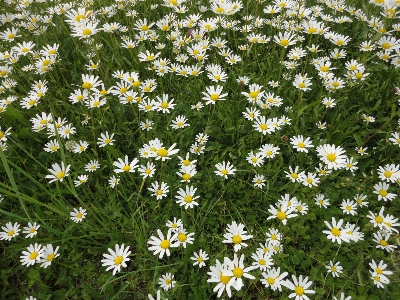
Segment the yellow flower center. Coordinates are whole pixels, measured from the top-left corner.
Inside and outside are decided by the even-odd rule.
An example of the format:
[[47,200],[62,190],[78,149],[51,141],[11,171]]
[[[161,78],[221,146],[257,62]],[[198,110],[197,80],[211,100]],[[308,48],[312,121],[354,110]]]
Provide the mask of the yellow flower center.
[[188,160],[183,160],[182,163],[184,166],[189,166],[190,165],[190,161]]
[[242,238],[238,235],[236,235],[232,237],[232,240],[234,244],[240,244],[242,242]]
[[331,271],[334,272],[338,271],[337,270],[337,269],[334,265],[332,268],[331,266]]
[[386,240],[381,240],[380,243],[380,245],[386,247],[388,244]]
[[157,190],[157,195],[161,196],[163,194],[163,190]]
[[204,260],[202,259],[204,258],[200,257],[196,260],[200,263]]
[[260,128],[263,130],[267,130],[268,128],[268,126],[264,123],[262,124],[260,124]]
[[126,172],[130,170],[131,169],[130,165],[126,165],[122,168],[124,172]]
[[242,277],[244,272],[242,271],[244,270],[239,267],[235,267],[233,270],[233,274],[236,278],[240,278]]
[[304,288],[300,286],[297,286],[295,289],[295,293],[300,296],[304,294]]
[[185,196],[184,200],[185,202],[190,203],[193,201],[193,197],[189,195]]
[[114,264],[118,266],[119,265],[122,263],[123,259],[123,257],[121,256],[117,256],[114,260]]
[[157,155],[161,157],[164,157],[168,156],[168,150],[165,149],[165,148],[161,148],[157,151]]
[[390,178],[392,176],[392,172],[388,171],[385,171],[383,175],[387,178]]
[[14,230],[10,230],[7,234],[9,236],[13,236],[15,232]]
[[76,218],[77,218],[81,219],[83,216],[83,214],[82,213],[78,213],[76,216]]
[[84,36],[87,36],[93,33],[92,32],[91,30],[87,28],[88,29],[84,29],[82,32],[83,37]]
[[160,245],[161,248],[166,249],[170,247],[170,241],[168,240],[163,240]]
[[58,172],[56,176],[59,180],[60,179],[64,177],[65,176],[65,172],[61,172],[63,171],[59,172]]
[[332,228],[331,233],[335,236],[340,236],[341,231],[337,228]]
[[278,219],[282,220],[286,219],[286,213],[281,211],[279,212],[278,212],[276,216],[277,216]]
[[93,84],[89,82],[85,82],[82,84],[82,88],[87,89],[91,89],[93,86]]
[[217,101],[219,99],[219,95],[217,94],[212,94],[211,93],[210,98],[212,101]]
[[225,169],[223,170],[221,170],[221,172],[223,175],[227,175],[228,173],[229,172]]
[[35,228],[31,228],[29,232],[31,233],[35,233],[36,229]]
[[382,274],[383,273],[382,269],[378,268],[375,269],[377,270],[375,270],[377,274]]
[[228,284],[228,283],[230,280],[231,276],[226,276],[222,275],[220,276],[220,280],[224,285]]
[[140,29],[142,30],[140,31],[147,31],[148,30],[148,26],[146,25],[142,25]]
[[273,285],[275,283],[275,279],[271,277],[270,276],[267,280],[267,281],[269,285]]
[[389,194],[388,193],[387,191],[382,189],[382,190],[379,191],[379,195],[383,196],[381,197],[385,197]]
[[266,265],[266,261],[264,259],[260,259],[259,262],[260,265]]
[[250,97],[254,99],[255,98],[259,95],[260,92],[256,91],[252,91],[254,92],[250,92],[249,95]]
[[39,255],[38,252],[32,252],[29,257],[31,260],[35,260],[38,256]]
[[306,86],[306,84],[302,82],[303,83],[299,83],[299,87],[301,88],[305,88]]
[[334,162],[336,159],[336,155],[334,154],[328,154],[326,158],[327,158],[327,160],[331,161],[329,162]]
[[289,45],[289,41],[286,39],[284,39],[280,41],[280,45],[285,47]]
[[185,242],[187,238],[187,235],[183,233],[179,233],[178,236],[178,240],[181,242]]
[[54,259],[55,255],[52,253],[47,256],[47,261],[52,261]]

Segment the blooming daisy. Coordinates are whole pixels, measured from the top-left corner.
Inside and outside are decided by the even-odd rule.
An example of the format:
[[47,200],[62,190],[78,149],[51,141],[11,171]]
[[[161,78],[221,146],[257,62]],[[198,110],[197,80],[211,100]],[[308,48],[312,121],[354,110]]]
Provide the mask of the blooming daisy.
[[223,87],[218,85],[216,87],[212,86],[210,87],[206,87],[206,92],[203,92],[201,93],[205,96],[201,99],[207,101],[206,104],[206,105],[211,104],[215,104],[217,101],[226,100],[225,97],[229,94],[227,93],[222,94]]
[[257,187],[262,189],[265,184],[265,177],[264,175],[256,174],[253,179],[253,184]]
[[64,162],[61,162],[61,167],[60,165],[56,163],[52,164],[52,169],[48,169],[48,170],[51,174],[52,175],[48,175],[44,178],[50,179],[49,183],[53,182],[57,180],[62,182],[64,178],[65,177],[69,175],[68,173],[71,165],[67,165],[67,167],[65,167]]
[[157,183],[159,182],[153,182],[150,188],[147,189],[152,192],[153,192],[151,195],[156,197],[156,200],[159,200],[167,196],[168,191],[169,193],[169,188],[166,182]]
[[173,288],[176,283],[176,281],[172,279],[174,279],[174,275],[171,274],[171,273],[167,273],[161,277],[158,282],[161,287],[162,288],[166,291]]
[[78,208],[80,209],[73,208],[74,211],[72,212],[70,212],[70,219],[74,221],[75,223],[82,222],[84,218],[85,218],[87,213],[86,214],[86,209],[84,209],[81,207]]
[[127,257],[130,255],[131,251],[129,251],[129,246],[125,247],[123,243],[120,247],[117,243],[115,246],[115,252],[113,249],[109,248],[108,249],[109,254],[103,254],[103,258],[105,258],[100,261],[102,262],[102,266],[108,266],[106,270],[107,271],[113,269],[113,275],[117,274],[116,273],[121,271],[121,266],[126,268],[127,267],[126,262],[130,260],[131,259]]
[[197,254],[197,252],[193,252],[193,256],[190,259],[194,261],[193,266],[194,266],[198,265],[200,269],[201,268],[206,265],[205,262],[205,261],[209,259],[208,254],[204,251],[201,248]]
[[27,238],[31,238],[36,235],[37,235],[37,230],[39,229],[40,225],[36,224],[36,222],[33,223],[29,222],[27,227],[24,227],[22,232],[28,234],[24,237]]
[[314,147],[309,137],[305,139],[304,139],[302,135],[298,135],[300,136],[295,136],[291,138],[290,137],[290,142],[298,152],[303,152],[308,153],[308,148]]
[[389,239],[391,235],[390,233],[382,233],[378,231],[378,232],[373,234],[374,238],[373,240],[377,243],[376,248],[382,249],[388,252],[390,252],[394,251],[397,247],[396,245],[390,245],[388,242]]
[[171,229],[173,233],[174,231],[174,233],[178,231],[178,230],[183,224],[181,219],[176,219],[176,217],[174,217],[173,221],[171,221],[169,220],[166,224],[166,226]]
[[215,266],[210,266],[210,272],[207,273],[211,278],[208,279],[207,282],[216,283],[218,284],[214,287],[213,292],[214,292],[218,291],[217,295],[218,299],[226,289],[228,297],[231,297],[232,295],[230,287],[232,286],[228,286],[229,281],[230,283],[231,276],[226,274],[231,273],[229,269],[229,262],[230,262],[229,258],[225,257],[224,256],[224,261],[222,265],[218,259],[216,259]]
[[343,213],[347,214],[356,215],[357,213],[356,208],[357,210],[357,204],[355,201],[348,199],[344,200],[343,200],[340,207],[342,209]]
[[264,271],[268,268],[269,269],[273,265],[273,261],[271,257],[270,253],[266,252],[267,253],[257,252],[255,253],[253,253],[251,257],[256,261],[251,264],[262,271]]
[[293,282],[289,280],[286,280],[286,282],[285,286],[290,289],[294,291],[294,293],[289,294],[288,298],[294,298],[294,296],[296,300],[309,300],[308,296],[304,294],[315,294],[314,290],[307,289],[312,285],[313,281],[308,281],[308,277],[303,278],[301,274],[297,280],[296,275],[292,275]]
[[341,275],[343,272],[343,267],[341,266],[339,261],[334,264],[331,260],[329,264],[329,265],[324,266],[327,268],[328,273],[332,273],[330,274],[334,277],[340,277],[340,273]]
[[333,242],[338,242],[336,243],[341,244],[342,241],[346,242],[350,242],[350,237],[342,227],[343,221],[342,219],[337,222],[335,218],[333,216],[332,218],[332,225],[325,221],[324,222],[326,225],[330,230],[329,231],[325,230],[324,229],[323,233],[327,234],[327,238]]
[[337,169],[344,168],[346,165],[346,157],[344,154],[345,150],[339,146],[324,144],[325,145],[318,146],[316,149],[318,155],[322,161],[326,164],[327,164],[328,169],[332,169],[336,170]]
[[286,282],[285,278],[288,274],[288,272],[285,272],[281,273],[280,271],[280,267],[276,268],[272,268],[262,273],[263,278],[260,279],[261,283],[263,283],[264,284],[266,288],[269,287],[274,291],[279,290],[281,293],[282,289],[282,286],[286,286]]
[[115,174],[116,173],[127,172],[135,172],[135,169],[138,168],[137,162],[138,164],[139,160],[136,158],[134,158],[130,163],[128,157],[126,154],[125,159],[126,160],[124,160],[120,158],[112,164],[118,169],[114,169]]
[[218,163],[214,166],[216,167],[217,171],[213,171],[219,176],[221,176],[225,178],[226,180],[228,177],[228,175],[234,175],[234,174],[236,171],[236,169],[234,169],[232,164],[228,161],[228,162],[223,161],[222,163]]
[[256,278],[252,275],[247,272],[249,272],[257,268],[256,266],[252,266],[246,267],[244,265],[244,254],[242,254],[239,258],[235,252],[233,260],[227,260],[228,270],[224,275],[229,276],[230,276],[230,279],[227,285],[227,288],[232,286],[234,288],[238,291],[243,287],[243,281],[242,277],[244,277],[250,279],[254,279]]
[[227,225],[226,233],[224,235],[225,240],[221,241],[224,243],[233,243],[234,245],[234,250],[235,252],[239,251],[242,247],[247,247],[247,244],[242,241],[244,241],[252,238],[254,236],[252,235],[247,235],[247,231],[244,230],[244,225],[239,223],[238,225],[234,220],[232,223]]
[[379,182],[379,183],[374,185],[374,189],[376,189],[372,192],[378,195],[378,200],[391,201],[397,197],[397,195],[392,193],[390,193],[388,192],[389,186],[390,185],[384,182]]
[[45,246],[41,249],[43,250],[41,258],[37,262],[41,264],[40,267],[46,268],[52,264],[53,259],[59,256],[58,251],[59,247],[58,245],[54,250],[52,244],[49,244]]
[[194,196],[194,195],[197,190],[198,189],[191,186],[186,186],[185,190],[181,188],[178,190],[176,198],[178,200],[175,202],[181,206],[185,206],[185,209],[189,208],[193,208],[194,206],[198,206],[198,202],[194,200],[200,198],[200,196]]
[[36,264],[39,261],[43,254],[44,249],[42,249],[42,245],[35,243],[34,245],[32,244],[28,246],[27,251],[23,251],[20,257],[21,264],[24,265],[28,266]]
[[90,160],[88,164],[85,165],[85,171],[89,172],[93,172],[100,168],[100,165],[98,161],[96,160]]
[[19,234],[20,228],[19,230],[20,224],[17,223],[17,222],[13,224],[10,222],[0,228],[5,231],[1,232],[0,233],[0,240],[6,240],[10,241],[11,239]]
[[168,230],[167,236],[165,237],[159,228],[157,231],[158,237],[154,236],[151,236],[149,241],[148,242],[151,246],[148,247],[149,251],[154,251],[153,254],[155,255],[159,254],[159,259],[160,259],[165,255],[170,256],[170,248],[178,247],[180,243],[177,239],[178,233],[173,233],[172,235],[172,230]]
[[277,204],[277,208],[272,205],[271,204],[268,210],[268,212],[272,214],[272,215],[267,218],[267,220],[276,218],[282,221],[283,225],[286,225],[287,221],[288,218],[292,218],[297,216],[295,206],[291,205],[289,207],[287,202],[282,204],[283,205]]

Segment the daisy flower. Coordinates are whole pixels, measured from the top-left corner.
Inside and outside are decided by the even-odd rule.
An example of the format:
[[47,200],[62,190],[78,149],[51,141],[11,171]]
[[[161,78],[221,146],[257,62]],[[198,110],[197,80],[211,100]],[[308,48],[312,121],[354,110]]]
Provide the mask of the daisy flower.
[[257,131],[262,133],[264,135],[268,133],[269,134],[275,131],[275,129],[271,120],[272,119],[266,119],[266,117],[265,116],[261,116],[257,118],[255,118],[253,126]]
[[353,216],[357,214],[357,204],[355,201],[348,199],[344,200],[343,200],[340,207],[345,214],[349,214],[353,215]]
[[185,122],[187,122],[187,118],[184,116],[181,115],[177,116],[175,120],[172,120],[172,124],[170,126],[174,129],[178,129],[190,126],[191,125]]
[[148,177],[153,177],[153,176],[155,173],[156,169],[154,163],[148,161],[146,165],[140,165],[138,169],[138,171],[143,178],[144,179]]
[[227,288],[232,286],[234,288],[238,291],[243,287],[243,281],[242,277],[243,277],[254,280],[255,278],[253,275],[249,274],[250,271],[255,269],[258,267],[254,266],[244,267],[244,254],[242,254],[239,258],[235,252],[233,260],[227,260],[228,268],[229,271],[224,274],[224,275],[231,276],[231,277],[227,285]]
[[27,251],[23,251],[20,257],[21,264],[24,265],[28,266],[36,264],[39,261],[43,254],[44,249],[42,249],[42,245],[36,243],[33,245],[32,243],[27,249]]
[[400,165],[390,164],[388,164],[384,166],[379,166],[378,170],[378,173],[380,180],[388,182],[395,183],[400,177]]
[[310,86],[312,85],[310,78],[307,78],[307,74],[304,75],[304,76],[300,74],[297,74],[294,79],[293,82],[293,86],[303,91],[311,90]]
[[329,199],[325,199],[323,194],[319,194],[314,198],[315,200],[315,204],[319,206],[320,207],[328,208],[326,207],[330,206]]
[[350,240],[349,236],[342,227],[343,222],[342,218],[338,223],[333,216],[332,218],[332,225],[325,221],[324,222],[326,225],[330,230],[329,231],[325,230],[324,229],[323,233],[327,234],[327,238],[333,242],[338,242],[336,243],[341,244],[342,241],[346,242],[350,242]]
[[36,222],[33,223],[29,222],[27,227],[24,227],[22,232],[28,234],[24,237],[27,238],[31,238],[36,235],[37,235],[37,230],[39,229],[40,225],[36,224]]
[[296,209],[294,205],[288,206],[288,203],[284,202],[282,205],[278,204],[277,203],[277,208],[271,205],[269,209],[267,211],[273,215],[267,218],[267,220],[271,219],[276,218],[282,221],[283,225],[286,225],[287,221],[288,218],[292,218],[297,216],[296,212],[295,214]]
[[388,252],[390,252],[394,251],[397,247],[397,246],[388,244],[388,241],[391,235],[390,233],[382,233],[378,231],[378,232],[373,234],[374,238],[373,240],[377,243],[376,249],[377,248],[382,249]]
[[93,172],[100,168],[100,165],[98,161],[96,160],[90,160],[88,164],[85,165],[85,171],[89,172]]
[[234,169],[232,164],[228,161],[227,164],[224,160],[222,163],[218,163],[214,166],[216,167],[217,171],[213,171],[219,176],[221,176],[225,178],[226,180],[228,177],[228,175],[234,175],[234,174],[236,171],[236,169]]
[[74,221],[75,223],[82,222],[84,218],[85,218],[87,213],[86,214],[86,209],[84,209],[81,207],[79,207],[79,209],[74,208],[73,210],[75,211],[71,212],[70,213],[70,219]]
[[154,251],[152,255],[156,255],[159,254],[159,260],[160,258],[161,260],[164,255],[170,256],[170,248],[178,247],[180,243],[177,240],[178,233],[174,233],[172,236],[172,230],[168,230],[167,236],[165,237],[159,228],[157,231],[158,237],[154,236],[151,236],[149,241],[148,242],[151,246],[148,247],[149,251]]
[[254,236],[252,235],[245,235],[248,233],[244,229],[245,226],[242,224],[237,224],[234,220],[232,223],[227,225],[226,233],[224,235],[225,240],[221,241],[224,243],[233,243],[234,245],[234,250],[235,252],[239,251],[242,247],[247,247],[248,245],[242,241],[244,241],[250,239]]
[[176,283],[176,281],[172,279],[174,279],[174,275],[171,274],[171,273],[167,273],[161,277],[158,282],[161,287],[162,288],[166,291],[173,288]]
[[130,163],[128,157],[126,154],[125,159],[126,160],[124,160],[120,158],[112,164],[118,169],[114,169],[115,174],[116,173],[127,172],[135,172],[135,169],[138,168],[137,162],[138,164],[139,160],[136,158],[134,158]]
[[339,277],[341,276],[339,275],[343,273],[343,267],[341,266],[339,261],[334,264],[332,263],[334,262],[330,261],[329,265],[325,266],[327,269],[328,273],[331,273],[333,277]]
[[175,202],[181,206],[185,206],[185,209],[189,208],[193,208],[194,206],[198,206],[198,202],[194,200],[200,198],[200,196],[194,196],[194,195],[197,190],[198,189],[191,186],[186,186],[185,190],[181,188],[178,190],[176,198],[178,200]]
[[193,252],[193,256],[190,259],[194,261],[193,266],[194,266],[198,265],[200,269],[201,268],[206,265],[205,262],[205,261],[209,259],[208,254],[204,251],[201,248],[197,254],[197,252]]
[[315,290],[309,290],[308,288],[312,285],[312,281],[308,281],[308,277],[307,276],[303,279],[302,275],[299,276],[298,280],[295,275],[292,275],[293,282],[289,281],[291,280],[286,280],[286,282],[285,286],[289,289],[293,290],[295,292],[288,295],[289,298],[294,298],[297,300],[309,300],[309,298],[306,294],[315,294]]
[[260,165],[264,163],[264,157],[263,153],[259,152],[255,153],[252,151],[251,151],[246,158],[247,162],[255,167],[259,167]]
[[74,186],[77,187],[83,184],[84,183],[86,183],[89,177],[88,175],[84,174],[85,175],[80,175],[78,176],[78,180],[74,180]]
[[314,186],[318,186],[320,180],[315,173],[308,172],[307,176],[305,172],[303,172],[299,174],[299,176],[298,181],[302,183],[305,186],[307,186],[311,188]]
[[150,188],[147,189],[152,192],[153,192],[151,195],[156,197],[156,200],[159,200],[167,196],[168,191],[169,193],[169,188],[167,184],[168,183],[162,182],[160,184],[157,182],[153,182],[155,183],[152,183]]
[[210,86],[212,87],[206,87],[206,92],[202,92],[202,94],[205,96],[201,99],[207,101],[206,104],[206,105],[211,104],[215,104],[217,101],[226,100],[225,98],[228,94],[229,93],[222,94],[223,87],[218,85],[216,87]]
[[318,146],[316,149],[318,155],[322,161],[326,164],[327,164],[328,169],[333,169],[335,170],[346,167],[346,157],[344,154],[345,150],[339,146],[324,144],[325,145]]
[[168,97],[169,97],[168,94],[163,94],[162,96],[162,100],[159,96],[156,97],[157,101],[155,101],[155,104],[154,104],[157,110],[157,111],[161,111],[163,113],[170,113],[170,109],[171,110],[177,105],[173,103],[174,101],[174,99],[169,100]]
[[17,222],[13,224],[10,222],[0,228],[5,231],[1,232],[0,233],[0,240],[6,240],[10,241],[11,239],[19,234],[20,228],[19,230],[20,224],[17,223]]
[[192,236],[196,233],[190,233],[188,234],[186,230],[185,230],[182,225],[178,230],[177,233],[178,233],[177,238],[178,241],[180,245],[182,245],[185,249],[187,244],[193,244],[194,239]]
[[379,182],[378,184],[374,185],[374,189],[376,189],[372,192],[378,195],[378,200],[391,201],[397,197],[397,195],[392,193],[390,193],[388,192],[389,186],[390,185],[384,182]]
[[288,272],[285,272],[281,273],[280,271],[280,267],[276,268],[272,268],[270,269],[266,272],[262,272],[262,274],[263,278],[259,280],[264,284],[266,288],[269,287],[274,291],[279,290],[281,293],[282,289],[282,286],[286,286],[286,282],[285,278],[288,274]]
[[119,183],[120,179],[114,175],[112,175],[108,180],[108,182],[111,188],[115,188]]
[[59,247],[58,245],[54,250],[52,244],[48,244],[42,248],[43,250],[41,258],[37,262],[41,264],[40,267],[46,268],[52,264],[53,259],[59,256],[58,251]]
[[270,253],[266,253],[256,252],[258,253],[253,253],[251,257],[256,261],[251,264],[262,271],[264,271],[268,268],[272,268],[270,267],[274,264],[272,259]]
[[285,171],[283,172],[285,173],[287,178],[289,178],[293,183],[297,181],[298,182],[300,182],[300,179],[303,178],[299,175],[302,174],[298,172],[299,170],[299,166],[295,166],[293,169],[290,165],[289,168],[289,172]]
[[81,87],[84,89],[88,90],[92,90],[92,89],[97,92],[99,92],[98,91],[97,87],[102,85],[103,83],[99,77],[99,76],[90,75],[82,74],[82,82],[83,82]]
[[130,260],[131,259],[127,257],[130,255],[131,251],[129,251],[129,246],[125,247],[123,243],[120,247],[117,243],[115,246],[115,252],[113,249],[109,248],[108,249],[109,254],[103,254],[102,266],[108,266],[106,270],[107,271],[113,269],[113,275],[117,274],[116,273],[121,271],[121,266],[126,268],[127,267],[126,262]]
[[210,266],[210,272],[207,273],[211,278],[208,279],[207,282],[216,283],[218,284],[214,287],[213,292],[214,292],[218,291],[217,295],[218,299],[226,289],[226,291],[229,299],[232,295],[230,287],[232,286],[227,286],[231,279],[231,276],[226,274],[230,274],[233,272],[229,270],[229,262],[230,262],[229,258],[225,257],[224,256],[224,260],[223,264],[220,263],[218,259],[216,259],[216,263],[215,266]]
[[48,175],[44,178],[50,179],[49,183],[51,183],[57,180],[61,182],[63,181],[64,177],[68,176],[70,174],[68,174],[71,165],[67,165],[67,167],[65,167],[64,162],[61,162],[61,167],[60,165],[56,163],[52,164],[52,169],[48,169],[48,170],[51,174],[52,175]]
[[302,135],[298,135],[300,136],[297,136],[290,138],[290,142],[298,152],[303,152],[308,153],[308,148],[314,147],[311,142],[309,137],[305,139],[304,139]]
[[387,264],[385,264],[383,260],[379,261],[378,265],[373,259],[371,263],[369,263],[369,264],[372,270],[370,272],[374,281],[374,284],[381,288],[384,288],[383,284],[387,284],[390,282],[386,275],[391,275],[394,273],[391,271],[385,270],[387,266]]
[[174,233],[178,231],[178,230],[183,224],[181,219],[176,219],[176,217],[174,217],[173,221],[171,221],[169,220],[166,224],[166,226],[171,229],[173,233],[174,231]]
[[265,184],[265,176],[263,175],[256,174],[253,179],[253,184],[257,187],[262,189]]
[[179,152],[179,149],[174,149],[176,145],[176,143],[175,142],[172,146],[167,149],[166,149],[163,147],[158,148],[157,153],[156,151],[155,156],[156,160],[160,160],[164,161],[171,158],[170,156],[175,154]]

